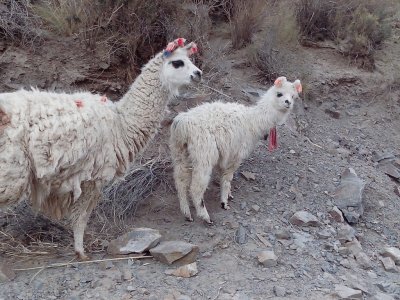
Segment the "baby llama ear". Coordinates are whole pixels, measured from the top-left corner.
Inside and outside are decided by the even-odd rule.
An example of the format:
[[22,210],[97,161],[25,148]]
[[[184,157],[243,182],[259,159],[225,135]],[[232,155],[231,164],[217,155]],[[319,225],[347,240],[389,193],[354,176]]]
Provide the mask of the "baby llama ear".
[[302,92],[302,86],[300,80],[296,79],[298,80],[295,80],[294,85],[297,92],[300,93]]
[[287,81],[286,77],[282,76],[283,77],[279,77],[275,80],[274,85],[279,88],[281,88],[284,82],[285,83]]

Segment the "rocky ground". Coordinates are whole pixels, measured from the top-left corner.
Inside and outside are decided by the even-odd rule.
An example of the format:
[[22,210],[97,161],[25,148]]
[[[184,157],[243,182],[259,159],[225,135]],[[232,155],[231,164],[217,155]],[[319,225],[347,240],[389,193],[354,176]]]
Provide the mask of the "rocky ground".
[[[58,256],[23,255],[19,256],[2,255],[3,266],[0,273],[0,299],[209,299],[213,300],[234,299],[400,299],[400,146],[400,79],[397,74],[400,67],[399,37],[397,31],[376,57],[377,69],[373,72],[360,70],[332,49],[318,48],[298,48],[297,55],[311,66],[312,73],[308,79],[306,94],[297,108],[295,117],[285,126],[278,128],[279,146],[277,151],[269,154],[265,141],[261,141],[253,154],[238,171],[233,180],[233,200],[229,211],[222,210],[218,201],[219,189],[215,180],[206,193],[206,204],[215,225],[210,227],[197,220],[190,224],[180,215],[176,193],[162,186],[137,208],[135,217],[126,219],[123,228],[110,221],[104,221],[95,213],[87,229],[88,235],[92,237],[103,233],[104,227],[113,228],[113,236],[104,234],[105,245],[116,237],[139,227],[152,228],[153,246],[161,239],[159,249],[149,251],[156,258],[106,260],[122,256],[104,251],[93,252],[91,257],[102,261],[82,264],[72,262],[71,245],[58,251]],[[52,89],[94,88],[118,92],[123,89],[109,73],[101,74],[102,65],[73,50],[61,51],[66,42],[52,40],[45,43],[46,50],[34,53],[9,47],[1,48],[1,90],[10,90],[29,83]],[[267,88],[254,81],[253,70],[243,65],[236,54],[228,49],[220,62],[214,62],[218,77],[211,71],[205,82],[229,96],[249,104],[257,100],[253,90]],[[196,100],[177,106],[178,111],[202,101],[234,100],[204,87],[197,92]],[[3,235],[18,226],[11,213],[3,213],[0,217],[0,229]],[[168,128],[164,128],[149,153],[165,148]],[[180,254],[165,254],[172,246],[178,246],[183,260],[168,264]],[[211,46],[216,52],[225,46],[223,38],[215,37]],[[11,271],[63,262],[69,265],[20,271]],[[59,230],[61,237],[70,240],[70,232]],[[10,237],[1,236],[2,243],[9,242]],[[121,245],[112,243],[117,252]],[[21,233],[28,229],[20,224]],[[181,241],[170,245],[165,241]],[[166,181],[172,182],[170,172]]]

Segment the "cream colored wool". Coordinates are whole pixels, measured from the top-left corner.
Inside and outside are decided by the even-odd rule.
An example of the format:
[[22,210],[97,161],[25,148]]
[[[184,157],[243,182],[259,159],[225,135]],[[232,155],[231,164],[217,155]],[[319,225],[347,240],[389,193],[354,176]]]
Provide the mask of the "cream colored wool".
[[[75,250],[80,257],[84,259],[83,236],[85,227],[92,210],[101,198],[101,188],[106,182],[124,174],[137,155],[155,135],[162,120],[169,100],[178,93],[179,87],[200,80],[201,72],[190,60],[191,44],[172,52],[171,56],[165,57],[162,52],[158,54],[143,67],[142,71],[123,98],[115,104],[98,95],[87,93],[76,93],[72,94],[47,92],[35,90],[30,91],[22,90],[16,92],[0,94],[0,207],[13,204],[27,197],[35,208],[49,216],[58,219],[68,216],[74,232]],[[179,60],[185,64],[177,68],[170,62]]]
[[249,156],[259,140],[267,134],[269,130],[279,124],[283,124],[293,108],[293,102],[301,90],[301,85],[299,79],[292,83],[287,81],[285,77],[280,77],[276,81],[274,86],[269,89],[256,105],[250,107],[235,103],[225,103],[217,102],[204,104],[177,115],[173,121],[171,128],[170,147],[174,165],[174,178],[180,204],[180,209],[188,220],[192,221],[188,200],[188,193],[190,194],[198,216],[207,222],[212,223],[204,203],[203,196],[209,182],[213,168],[217,165],[221,171],[221,203],[223,208],[229,209],[228,198],[231,194],[231,183],[234,173],[238,168],[243,160]]

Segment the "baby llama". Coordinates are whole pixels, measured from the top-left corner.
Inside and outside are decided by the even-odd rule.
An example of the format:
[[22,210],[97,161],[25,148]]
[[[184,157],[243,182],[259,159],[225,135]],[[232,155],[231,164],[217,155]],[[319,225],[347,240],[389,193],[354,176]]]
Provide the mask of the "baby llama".
[[75,252],[82,259],[86,259],[83,244],[84,231],[91,212],[101,198],[101,186],[118,176],[123,176],[137,155],[155,135],[164,116],[169,100],[177,95],[180,87],[200,81],[202,73],[190,60],[189,56],[197,51],[196,45],[192,43],[185,45],[185,40],[181,38],[169,43],[165,50],[159,53],[144,66],[140,74],[120,101],[114,104],[105,97],[86,92],[69,94],[48,92],[35,90],[30,91],[22,90],[10,93],[0,93],[0,207],[13,204],[25,198],[29,199],[34,208],[53,218],[59,219],[65,217],[72,226]]
[[203,196],[209,182],[214,167],[218,166],[221,171],[221,204],[224,209],[229,209],[227,197],[231,197],[231,183],[234,173],[238,168],[243,160],[248,157],[260,139],[270,130],[270,148],[276,146],[276,137],[275,126],[284,123],[292,109],[294,100],[302,90],[300,81],[289,82],[285,77],[279,77],[274,84],[263,96],[256,105],[248,107],[237,103],[226,103],[216,102],[203,104],[188,111],[179,114],[173,119],[169,144],[174,165],[174,178],[180,204],[180,208],[187,220],[193,221],[190,211],[188,199],[189,192],[195,207],[197,215],[208,223],[212,223],[204,203]]

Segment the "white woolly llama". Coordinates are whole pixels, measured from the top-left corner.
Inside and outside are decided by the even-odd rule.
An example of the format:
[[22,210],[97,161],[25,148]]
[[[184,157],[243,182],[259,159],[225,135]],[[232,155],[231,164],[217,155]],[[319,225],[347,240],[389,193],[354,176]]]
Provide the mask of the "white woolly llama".
[[[275,126],[284,123],[292,109],[294,100],[302,90],[301,84],[298,79],[293,83],[287,81],[285,77],[279,77],[274,84],[259,101],[256,105],[248,107],[235,103],[226,103],[216,102],[203,104],[188,111],[178,114],[173,121],[171,128],[170,147],[174,165],[174,179],[180,203],[180,208],[187,220],[192,221],[188,200],[189,191],[198,216],[207,222],[212,223],[204,203],[203,196],[208,184],[214,167],[218,166],[221,171],[221,204],[224,209],[229,209],[227,197],[231,197],[231,182],[234,173],[245,158],[249,156],[257,143],[271,128],[272,138],[276,137]],[[270,146],[274,146],[276,141],[270,139]]]
[[115,104],[103,97],[86,92],[72,94],[47,92],[35,90],[0,94],[0,207],[16,203],[25,197],[29,198],[33,207],[51,217],[59,219],[67,216],[72,226],[74,237],[74,248],[80,258],[85,259],[83,240],[84,231],[90,214],[101,197],[101,186],[118,176],[122,176],[138,154],[154,136],[165,113],[169,100],[177,95],[180,87],[200,81],[202,73],[190,60],[189,56],[197,51],[195,43],[185,44],[185,40],[181,38],[169,44],[165,50],[159,53],[144,66],[141,73],[121,100]]

